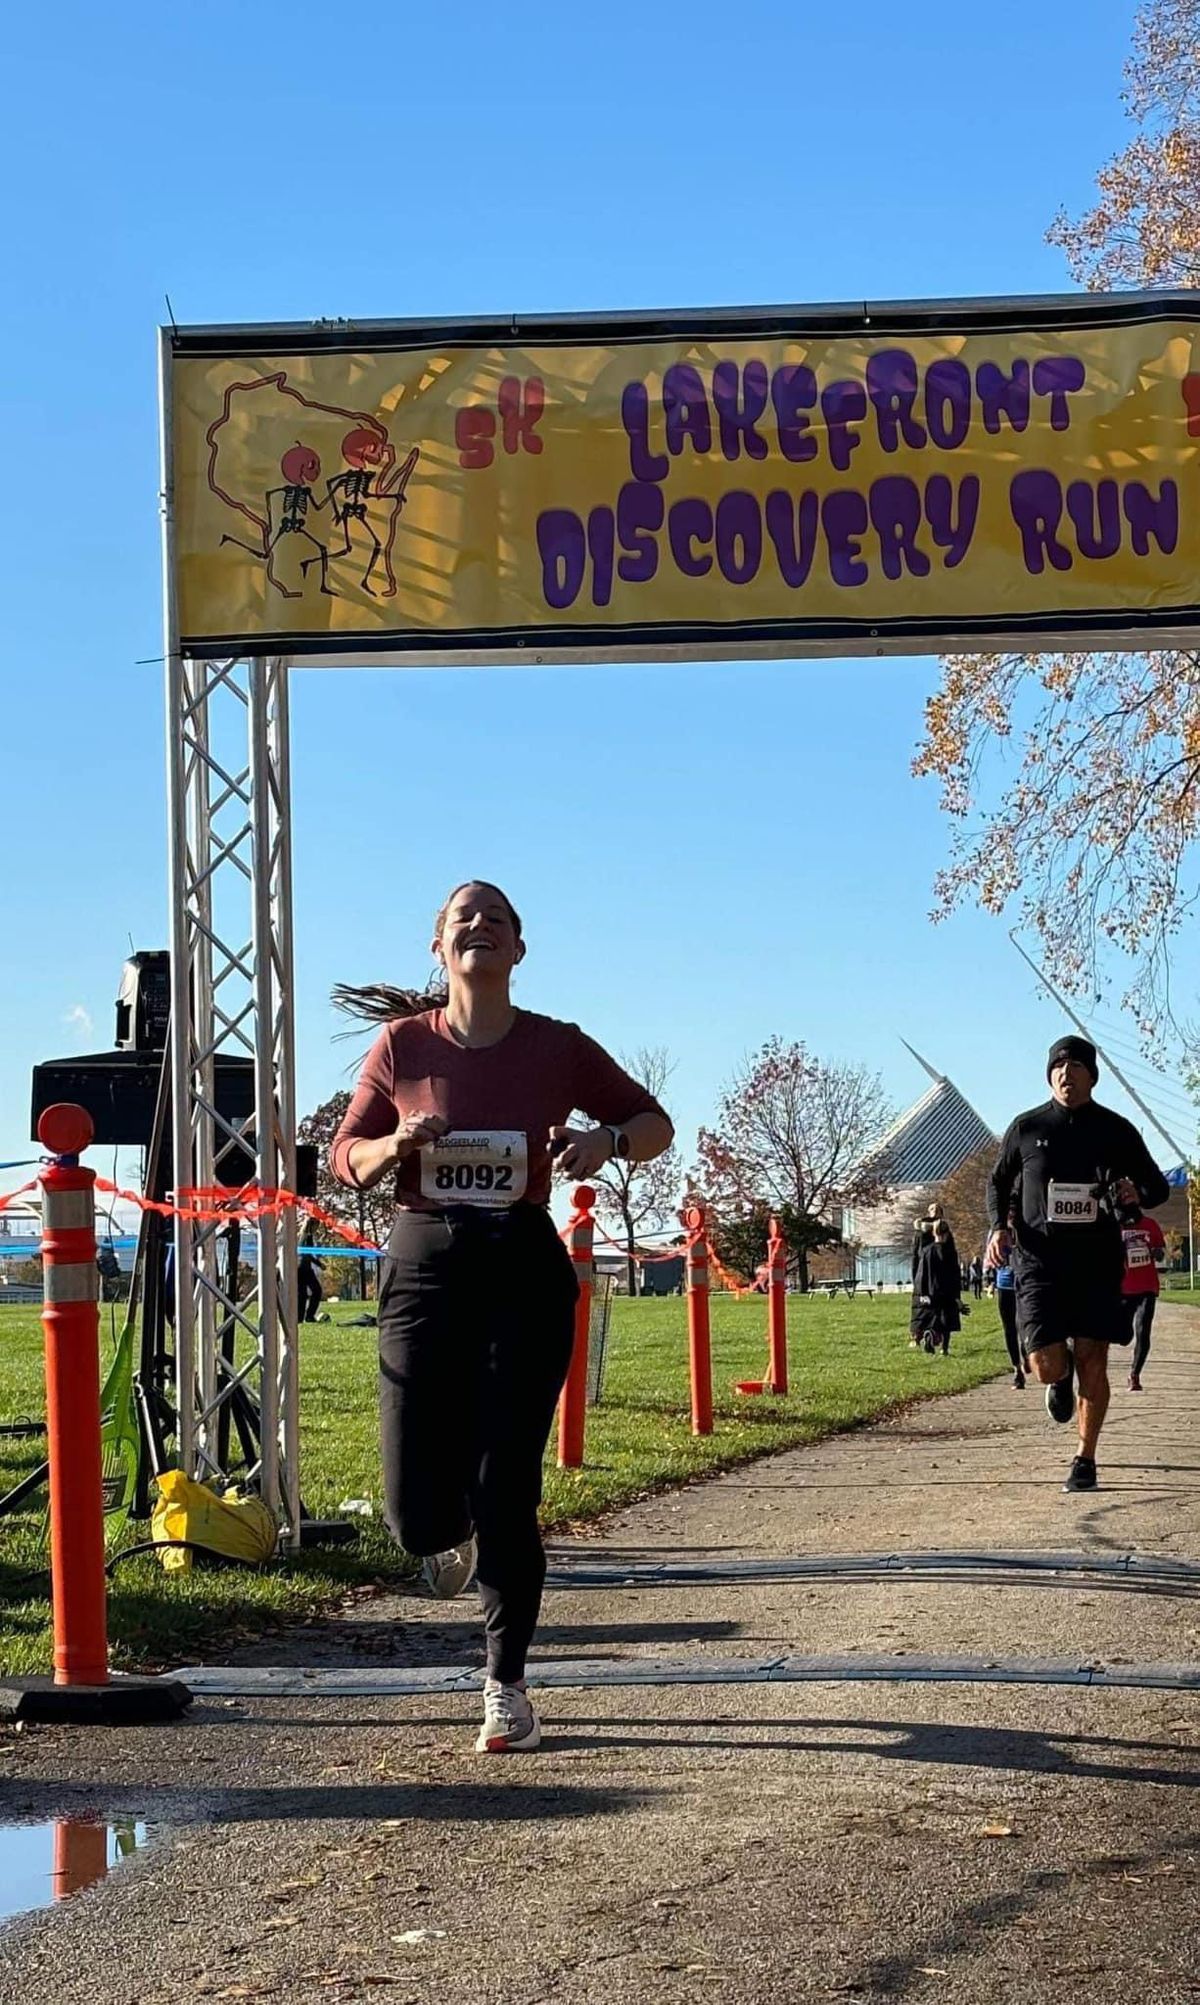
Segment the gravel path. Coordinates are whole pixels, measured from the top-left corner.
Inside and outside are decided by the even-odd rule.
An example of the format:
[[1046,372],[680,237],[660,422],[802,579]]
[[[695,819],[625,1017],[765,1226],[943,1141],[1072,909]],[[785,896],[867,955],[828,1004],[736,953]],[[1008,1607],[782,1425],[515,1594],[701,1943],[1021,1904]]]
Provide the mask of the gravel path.
[[[473,1697],[205,1700],[182,1726],[101,1733],[36,1728],[0,1744],[0,1815],[12,1819],[109,1814],[149,1821],[153,1845],[93,1890],[11,1925],[0,1939],[0,2005],[52,1997],[58,2005],[153,2005],[208,1998],[541,2005],[873,1999],[1171,2005],[1200,1996],[1200,1703],[1194,1695],[1004,1686],[834,1683],[601,1688],[547,1693],[542,1754],[490,1764],[472,1755]],[[726,1580],[603,1586],[579,1577],[582,1566],[996,1548],[1200,1559],[1200,1315],[1162,1309],[1143,1397],[1116,1390],[1094,1496],[1061,1494],[1072,1441],[1048,1421],[1038,1394],[999,1383],[622,1512],[598,1535],[556,1546],[539,1657],[762,1657],[778,1651],[1063,1656],[1111,1663],[1200,1660],[1200,1587],[1130,1575]],[[241,1662],[472,1666],[481,1656],[475,1609],[387,1596],[242,1654]]]

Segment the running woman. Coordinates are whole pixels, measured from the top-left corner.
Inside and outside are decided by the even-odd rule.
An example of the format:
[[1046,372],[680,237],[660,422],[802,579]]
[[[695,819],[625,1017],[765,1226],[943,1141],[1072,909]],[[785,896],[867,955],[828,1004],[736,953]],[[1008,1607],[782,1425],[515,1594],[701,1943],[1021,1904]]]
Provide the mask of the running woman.
[[[437,916],[432,950],[445,975],[445,988],[423,995],[385,988],[339,992],[345,1005],[384,1022],[329,1154],[334,1175],[359,1190],[393,1178],[397,1209],[382,1268],[378,1311],[383,1465],[387,1523],[398,1541],[421,1560],[431,1591],[449,1599],[476,1577],[484,1615],[488,1663],[478,1752],[529,1751],[540,1743],[540,1725],[525,1688],[526,1658],[538,1617],[546,1567],[538,1523],[543,1454],[571,1355],[577,1287],[572,1265],[549,1213],[552,1167],[573,1180],[587,1179],[613,1158],[650,1161],[671,1145],[673,1127],[660,1105],[576,1025],[516,1008],[510,997],[511,974],[526,954],[520,918],[505,893],[487,882],[459,885]],[[565,1125],[575,1108],[602,1125],[586,1130]]]
[[1121,1213],[1121,1233],[1124,1253],[1123,1300],[1134,1348],[1129,1379],[1129,1391],[1143,1391],[1141,1376],[1150,1350],[1151,1332],[1160,1286],[1157,1257],[1165,1251],[1165,1237],[1156,1220],[1143,1214],[1139,1207],[1130,1207]]
[[[1099,1072],[1095,1048],[1082,1037],[1066,1036],[1051,1047],[1046,1068],[1052,1099],[1015,1119],[1006,1134],[988,1188],[990,1234],[987,1258],[1000,1268],[1011,1255],[1016,1285],[1018,1331],[1022,1349],[1045,1392],[1047,1409],[1056,1423],[1069,1423],[1076,1409],[1074,1381],[1078,1379],[1079,1448],[1064,1486],[1068,1491],[1092,1491],[1097,1485],[1096,1448],[1109,1400],[1108,1345],[1129,1341],[1121,1294],[1123,1266],[1119,1210],[1127,1205],[1156,1206],[1168,1200],[1169,1188],[1133,1124],[1092,1099]],[[1005,1225],[1015,1195],[1013,1232]]]

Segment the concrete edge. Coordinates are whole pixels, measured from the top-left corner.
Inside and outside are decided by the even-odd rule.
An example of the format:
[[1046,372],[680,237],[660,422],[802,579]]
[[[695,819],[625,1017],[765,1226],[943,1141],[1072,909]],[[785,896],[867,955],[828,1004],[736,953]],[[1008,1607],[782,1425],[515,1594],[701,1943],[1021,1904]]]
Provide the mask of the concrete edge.
[[[1200,1691],[1200,1663],[1095,1664],[1068,1658],[992,1658],[911,1654],[880,1656],[846,1653],[809,1656],[788,1655],[769,1658],[623,1658],[530,1663],[529,1682],[539,1689],[583,1689],[626,1686],[773,1683],[968,1683]],[[423,1667],[406,1670],[197,1666],[175,1673],[196,1697],[268,1698],[305,1696],[335,1700],[352,1696],[404,1698],[479,1691],[482,1669]]]

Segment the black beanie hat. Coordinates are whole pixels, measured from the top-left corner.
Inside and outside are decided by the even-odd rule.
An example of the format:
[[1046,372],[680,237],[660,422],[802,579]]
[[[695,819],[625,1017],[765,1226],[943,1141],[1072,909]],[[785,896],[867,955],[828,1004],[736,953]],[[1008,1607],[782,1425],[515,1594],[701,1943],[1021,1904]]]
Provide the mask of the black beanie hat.
[[1057,1039],[1051,1047],[1047,1061],[1047,1077],[1048,1081],[1056,1065],[1066,1060],[1076,1060],[1088,1070],[1094,1083],[1099,1079],[1096,1048],[1081,1036],[1067,1035]]

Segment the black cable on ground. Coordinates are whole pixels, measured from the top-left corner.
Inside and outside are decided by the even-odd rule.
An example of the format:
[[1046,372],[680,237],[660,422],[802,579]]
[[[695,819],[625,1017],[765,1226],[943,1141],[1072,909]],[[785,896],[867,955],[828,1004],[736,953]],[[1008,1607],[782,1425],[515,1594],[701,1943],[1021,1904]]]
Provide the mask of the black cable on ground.
[[[108,1560],[105,1567],[106,1577],[111,1578],[118,1566],[132,1557],[153,1553],[158,1554],[171,1549],[191,1551],[217,1564],[254,1568],[262,1563],[222,1553],[196,1542],[184,1540],[149,1540],[121,1549]],[[0,1598],[9,1599],[12,1591],[40,1582],[48,1594],[52,1584],[52,1575],[47,1567],[19,1575],[9,1580],[0,1578]]]

